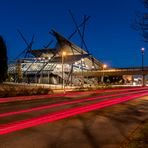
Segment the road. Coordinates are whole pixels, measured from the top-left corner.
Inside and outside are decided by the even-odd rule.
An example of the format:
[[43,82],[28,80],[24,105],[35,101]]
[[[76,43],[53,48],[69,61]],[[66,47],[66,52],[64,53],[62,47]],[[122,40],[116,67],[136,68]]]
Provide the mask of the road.
[[49,122],[53,123],[62,122],[56,120],[62,120],[63,121],[69,118],[69,120],[74,116],[76,119],[80,115],[83,117],[86,113],[89,114],[93,113],[94,111],[98,111],[104,108],[109,109],[107,108],[115,107],[128,101],[135,100],[139,100],[137,99],[148,95],[148,87],[137,87],[135,88],[129,88],[115,89],[101,90],[85,92],[74,92],[63,94],[58,94],[37,96],[23,97],[4,98],[0,98],[0,133],[4,138],[11,135],[18,133],[22,132],[30,130],[35,127],[37,128],[41,125],[46,126]]

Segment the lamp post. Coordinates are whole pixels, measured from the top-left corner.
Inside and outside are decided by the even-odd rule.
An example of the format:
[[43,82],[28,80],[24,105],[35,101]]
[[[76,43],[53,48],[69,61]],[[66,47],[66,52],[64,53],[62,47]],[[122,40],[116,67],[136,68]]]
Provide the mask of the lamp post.
[[104,83],[104,69],[108,67],[107,66],[106,64],[103,64],[103,72],[102,79],[102,83]]
[[66,52],[63,51],[62,54],[62,87],[65,94],[65,86],[64,73],[64,56],[66,56]]
[[141,48],[142,58],[142,86],[146,85],[145,84],[145,77],[143,72],[144,70],[144,53],[145,49],[143,48]]
[[83,69],[84,59],[82,57],[81,61],[81,65],[82,77],[82,84],[81,84],[83,88],[84,80]]

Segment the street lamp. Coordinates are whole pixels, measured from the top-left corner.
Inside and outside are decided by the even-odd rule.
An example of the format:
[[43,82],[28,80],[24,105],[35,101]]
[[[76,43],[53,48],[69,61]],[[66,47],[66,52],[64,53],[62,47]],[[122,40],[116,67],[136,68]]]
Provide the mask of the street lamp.
[[144,60],[144,50],[146,49],[142,48],[141,47],[142,57],[142,70],[143,72]]
[[144,68],[144,54],[145,48],[141,48],[142,58],[142,84],[144,87],[145,83],[145,77],[143,72]]
[[106,64],[103,64],[103,72],[102,79],[102,83],[104,83],[104,69],[108,67],[107,66]]
[[62,87],[64,91],[65,94],[65,86],[64,73],[64,57],[66,56],[66,52],[63,51],[62,54]]
[[81,61],[81,66],[82,78],[82,84],[81,84],[83,88],[84,80],[83,70],[84,64],[84,58],[82,58]]
[[104,69],[108,67],[107,66],[105,63],[103,66]]

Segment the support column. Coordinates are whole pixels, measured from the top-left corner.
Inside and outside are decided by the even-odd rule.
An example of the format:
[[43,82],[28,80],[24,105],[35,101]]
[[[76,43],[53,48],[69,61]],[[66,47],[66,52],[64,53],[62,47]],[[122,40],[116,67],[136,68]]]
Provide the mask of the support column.
[[48,72],[48,85],[50,82],[49,71]]
[[134,80],[134,75],[131,75],[131,83],[133,86]]
[[101,81],[103,84],[104,80],[104,76],[101,76]]
[[146,75],[143,74],[142,77],[142,86],[146,86]]

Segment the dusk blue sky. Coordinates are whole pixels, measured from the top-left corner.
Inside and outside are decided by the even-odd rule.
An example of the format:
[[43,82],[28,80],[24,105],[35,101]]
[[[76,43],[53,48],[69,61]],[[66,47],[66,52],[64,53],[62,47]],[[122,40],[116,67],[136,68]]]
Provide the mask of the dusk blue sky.
[[[35,42],[33,45],[33,49],[37,49],[41,48],[49,42],[53,38],[48,32],[52,29],[54,29],[66,37],[67,37],[75,30],[75,26],[68,11],[70,9],[71,9],[78,24],[82,21],[84,15],[92,16],[86,25],[85,38],[86,43],[91,54],[92,54],[98,59],[107,64],[111,67],[126,67],[141,66],[141,53],[140,48],[145,47],[145,58],[144,62],[145,66],[148,66],[148,48],[147,44],[143,42],[142,37],[135,31],[131,27],[131,23],[135,16],[135,11],[143,11],[145,10],[140,0],[6,0],[0,2],[0,33],[4,38],[7,45],[8,51],[8,56],[10,60],[14,59],[18,54],[26,48],[26,46],[17,31],[19,28],[27,40],[27,42],[31,40],[33,34],[35,34]],[[80,39],[78,35],[77,35],[71,40],[78,45],[80,44]]]

